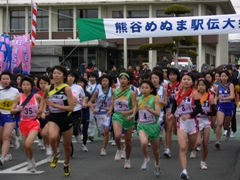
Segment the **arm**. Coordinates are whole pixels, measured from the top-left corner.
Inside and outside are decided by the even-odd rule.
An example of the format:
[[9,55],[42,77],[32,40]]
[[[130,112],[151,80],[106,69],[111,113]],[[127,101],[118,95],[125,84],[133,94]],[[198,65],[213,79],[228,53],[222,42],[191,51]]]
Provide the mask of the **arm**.
[[231,100],[235,98],[234,91],[234,86],[231,82],[230,87],[230,96],[226,97],[223,97],[222,100]]
[[111,105],[107,111],[107,117],[112,113],[114,106],[114,96],[112,96],[111,101]]
[[136,95],[135,97],[136,93],[132,91],[131,94],[132,110],[131,108],[131,110],[122,112],[122,115],[125,116],[126,116],[133,113],[135,108],[137,107],[135,107],[136,105]]
[[165,87],[164,89],[164,100],[162,102],[161,98],[159,102],[164,106],[167,106],[168,102],[167,95],[167,91]]
[[40,102],[39,110],[39,114],[41,114],[46,107],[46,100],[48,96],[48,91],[49,93],[50,86],[46,87],[46,88]]
[[93,112],[95,111],[94,106],[92,102],[95,98],[96,99],[98,92],[98,91],[97,89],[91,97],[90,101],[89,102],[89,106]]
[[209,102],[211,106],[211,110],[213,111],[210,112],[205,113],[209,116],[216,116],[217,110],[215,101],[212,95],[209,97]]
[[145,106],[146,111],[147,110],[155,116],[159,117],[160,115],[160,108],[159,101],[158,97],[155,96],[154,98],[154,102],[155,110],[149,108],[149,106]]
[[16,110],[16,108],[20,101],[20,95],[16,96],[13,104],[10,111],[11,114],[15,114],[21,111],[23,107],[21,106],[19,106]]

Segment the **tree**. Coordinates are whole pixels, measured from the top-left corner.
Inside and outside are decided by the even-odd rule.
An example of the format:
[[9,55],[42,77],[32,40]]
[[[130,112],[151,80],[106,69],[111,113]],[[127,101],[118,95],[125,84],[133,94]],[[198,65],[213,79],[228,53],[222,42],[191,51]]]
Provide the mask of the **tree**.
[[[161,42],[163,43],[146,44],[139,47],[139,50],[164,50],[170,53],[174,60],[175,60],[175,65],[177,69],[178,67],[178,58],[180,50],[183,51],[185,51],[189,56],[193,58],[197,56],[197,53],[191,50],[189,50],[181,49],[180,46],[191,46],[197,44],[197,40],[195,37],[191,36],[181,36],[177,37],[173,37],[173,42],[171,43],[167,43]],[[177,17],[183,14],[190,13],[191,11],[192,10],[187,7],[182,5],[174,4],[165,9],[164,12],[169,15],[171,14],[175,17]]]

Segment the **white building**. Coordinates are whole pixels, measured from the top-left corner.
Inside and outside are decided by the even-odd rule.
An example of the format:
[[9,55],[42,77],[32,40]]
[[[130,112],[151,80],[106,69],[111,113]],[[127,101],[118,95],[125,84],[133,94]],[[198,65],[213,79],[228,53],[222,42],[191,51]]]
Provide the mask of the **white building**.
[[[32,60],[32,71],[37,72],[45,71],[46,67],[55,65],[64,60],[63,64],[67,64],[72,68],[78,68],[84,61],[87,63],[91,62],[98,65],[102,69],[110,69],[112,65],[127,67],[128,63],[134,66],[146,62],[152,67],[161,60],[164,54],[171,58],[166,52],[147,51],[139,51],[138,47],[143,44],[162,42],[172,42],[172,37],[129,39],[118,39],[91,41],[83,43],[79,43],[75,18],[134,18],[167,17],[164,13],[165,8],[174,3],[182,4],[193,10],[187,16],[213,15],[222,14],[235,14],[234,8],[229,0],[171,0],[37,0],[38,5],[37,26],[37,37],[36,46],[32,50],[33,57]],[[12,36],[31,32],[31,0],[0,0],[0,32],[8,34]],[[189,48],[198,52],[197,64],[199,68],[204,63],[213,64],[217,65],[228,62],[228,35],[210,35],[208,36],[197,36],[198,41],[198,45]],[[187,56],[182,53],[181,56]]]

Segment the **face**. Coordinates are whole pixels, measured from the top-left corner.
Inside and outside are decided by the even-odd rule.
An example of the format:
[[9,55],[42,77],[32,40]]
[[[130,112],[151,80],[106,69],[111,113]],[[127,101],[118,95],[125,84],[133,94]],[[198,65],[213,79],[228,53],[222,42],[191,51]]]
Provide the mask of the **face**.
[[212,70],[216,67],[213,66],[211,66],[210,69]]
[[116,71],[117,69],[114,65],[113,67],[113,71]]
[[9,75],[2,75],[1,78],[1,82],[2,86],[6,87],[10,85],[11,80]]
[[39,84],[40,88],[43,92],[48,85],[49,85],[47,81],[44,81],[42,78],[39,82]]
[[36,86],[38,79],[38,77],[35,77],[34,79],[34,83]]
[[181,82],[182,82],[183,87],[188,88],[190,88],[193,84],[192,78],[188,75],[184,75],[182,78]]
[[217,73],[215,73],[215,79],[218,81],[220,81],[220,75]]
[[205,79],[209,81],[211,84],[212,82],[212,78],[210,74],[207,74],[205,77]]
[[128,86],[130,81],[129,80],[126,76],[122,75],[119,80],[120,80],[121,87],[125,87]]
[[152,82],[155,87],[158,87],[159,86],[159,82],[160,82],[159,76],[158,76],[154,74],[152,74],[151,79]]
[[22,86],[22,87],[23,92],[27,93],[25,92],[30,92],[32,89],[31,83],[28,81],[23,81]]
[[84,77],[83,75],[84,79],[86,79],[88,82],[88,77],[87,73],[84,73]]
[[21,80],[22,78],[19,76],[18,76],[16,81],[19,86],[21,82]]
[[144,65],[143,68],[146,69],[147,69],[147,65]]
[[167,64],[167,67],[170,68],[172,66],[169,64]]
[[94,71],[98,71],[98,68],[96,67],[94,67]]
[[133,69],[132,66],[128,66],[128,69],[131,70]]
[[53,72],[53,79],[55,83],[62,83],[63,82],[65,77],[64,76],[63,72],[57,69],[56,68]]
[[232,70],[228,70],[229,73],[232,74]]
[[109,86],[109,80],[107,78],[103,78],[101,81],[101,84],[103,88],[105,88]]
[[229,77],[224,73],[222,73],[220,77],[221,81],[223,82],[227,82]]
[[177,79],[177,75],[172,73],[169,74],[169,79],[171,82],[175,82]]
[[168,73],[164,71],[163,74],[164,79],[168,79],[167,74]]
[[77,84],[80,85],[84,90],[84,83],[81,81],[80,80]]
[[143,95],[147,95],[152,94],[150,93],[154,90],[150,88],[149,84],[145,83],[144,82],[141,86],[141,88],[140,88]]
[[75,80],[75,77],[71,75],[68,75],[67,80],[68,84],[73,84]]
[[200,81],[198,84],[198,87],[197,88],[200,93],[201,91],[201,93],[206,91],[206,85],[202,82],[204,81]]
[[140,69],[139,65],[138,67],[137,65],[136,70],[139,71]]
[[90,75],[89,80],[91,84],[95,84],[96,82],[96,77],[95,76],[91,76]]

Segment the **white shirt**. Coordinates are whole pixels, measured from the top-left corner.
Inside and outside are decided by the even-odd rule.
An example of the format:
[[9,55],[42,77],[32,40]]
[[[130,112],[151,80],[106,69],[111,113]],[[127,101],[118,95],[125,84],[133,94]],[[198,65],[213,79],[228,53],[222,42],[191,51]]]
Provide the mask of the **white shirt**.
[[82,99],[85,95],[84,91],[81,86],[77,85],[78,84],[74,84],[69,88],[71,88],[73,96],[74,104],[75,104],[74,109],[74,111],[77,111],[82,109]]
[[86,86],[86,91],[88,91],[91,95],[98,89],[98,85],[95,83],[96,84],[91,84],[89,82],[87,88]]
[[[14,87],[10,87],[9,89],[2,90],[3,88],[4,87],[0,86],[0,107],[4,107],[8,106],[9,108],[9,105],[12,105],[17,95],[19,95],[19,91],[15,88]],[[0,113],[3,114],[10,114],[10,110],[5,110],[0,108]]]

